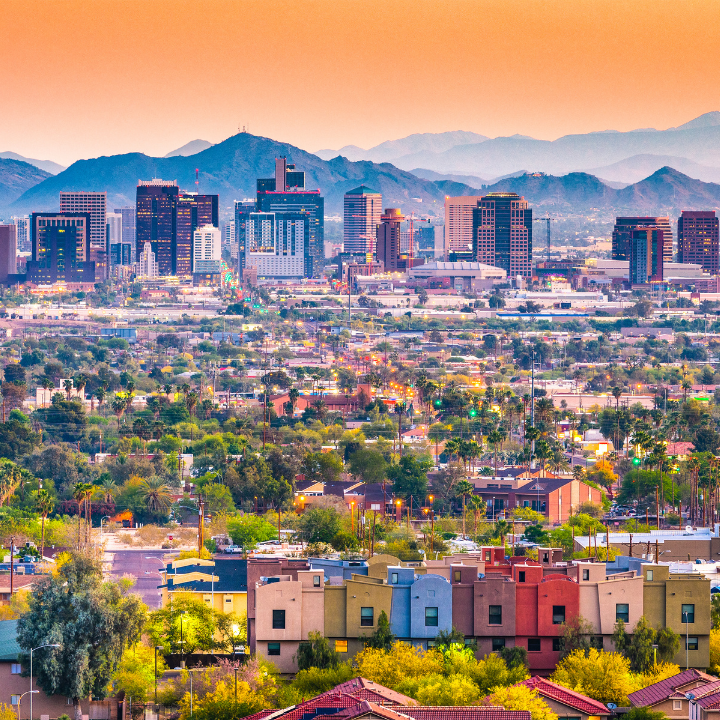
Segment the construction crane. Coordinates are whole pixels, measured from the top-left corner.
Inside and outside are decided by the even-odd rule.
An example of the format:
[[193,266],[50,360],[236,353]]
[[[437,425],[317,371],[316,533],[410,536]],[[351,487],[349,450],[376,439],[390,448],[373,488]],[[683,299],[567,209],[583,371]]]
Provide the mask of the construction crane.
[[546,234],[547,246],[547,261],[549,262],[551,258],[551,221],[557,220],[555,218],[551,218],[548,213],[545,218],[534,218],[534,222],[546,222]]

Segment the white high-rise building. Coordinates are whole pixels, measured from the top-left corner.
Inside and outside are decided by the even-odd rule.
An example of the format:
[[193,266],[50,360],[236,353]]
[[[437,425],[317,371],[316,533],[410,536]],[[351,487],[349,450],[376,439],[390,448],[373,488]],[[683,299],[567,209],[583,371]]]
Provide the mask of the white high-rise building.
[[140,253],[140,257],[137,266],[137,273],[138,277],[147,278],[153,278],[158,277],[158,268],[155,254],[152,250],[151,243],[147,242],[144,245],[144,250]]
[[90,214],[90,260],[96,262],[96,280],[101,281],[107,278],[107,249],[106,236],[107,192],[91,192],[79,191],[77,192],[60,192],[60,212],[81,212]]
[[222,243],[223,247],[232,245],[236,242],[235,225],[235,220],[224,223],[223,227],[222,238]]
[[454,251],[461,252],[471,251],[473,247],[473,210],[478,207],[478,202],[483,198],[480,196],[462,196],[458,197],[445,197],[445,260],[449,260],[449,253]]
[[123,219],[122,214],[116,213],[106,213],[107,235],[108,244],[111,245],[122,242],[123,234]]
[[20,252],[32,252],[31,223],[29,216],[20,216],[18,217],[12,217],[10,220],[11,224],[15,225],[16,229],[17,250]]
[[200,274],[205,274],[209,273],[214,274],[220,273],[222,256],[221,251],[221,230],[211,225],[206,225],[196,229],[193,238],[193,273]]

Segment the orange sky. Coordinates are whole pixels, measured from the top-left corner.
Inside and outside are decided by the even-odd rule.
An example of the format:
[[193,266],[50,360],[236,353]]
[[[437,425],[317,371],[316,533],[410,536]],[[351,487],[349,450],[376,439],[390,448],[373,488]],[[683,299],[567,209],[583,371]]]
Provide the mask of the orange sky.
[[492,136],[520,133],[548,139],[591,130],[674,126],[720,106],[720,15],[715,0],[234,0],[3,0],[0,12],[0,99],[0,149],[67,163],[77,158],[134,151],[160,155],[196,137],[216,142],[236,132],[239,124],[249,123],[251,132],[294,143],[309,150],[355,144],[365,147],[413,133],[465,129]]

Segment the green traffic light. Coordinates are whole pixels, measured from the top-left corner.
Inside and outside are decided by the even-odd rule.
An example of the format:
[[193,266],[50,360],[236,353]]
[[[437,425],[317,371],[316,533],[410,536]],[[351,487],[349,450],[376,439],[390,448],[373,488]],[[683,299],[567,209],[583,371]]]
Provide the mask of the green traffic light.
[[638,465],[640,465],[641,461],[639,458],[635,457],[634,459],[633,457],[632,463],[637,466]]
[[477,415],[477,411],[473,408],[469,410],[469,415],[470,417],[474,417]]

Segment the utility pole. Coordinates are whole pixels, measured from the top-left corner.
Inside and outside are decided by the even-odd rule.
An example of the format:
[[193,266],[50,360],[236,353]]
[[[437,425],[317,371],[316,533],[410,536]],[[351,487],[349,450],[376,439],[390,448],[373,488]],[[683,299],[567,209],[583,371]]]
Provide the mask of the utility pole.
[[[531,360],[532,363],[531,368],[531,426],[534,430],[535,401],[534,390],[534,379],[535,357],[535,348],[532,349]],[[531,469],[535,470],[535,440],[534,433],[531,442],[531,454],[530,465]],[[538,499],[538,512],[539,510],[539,497]]]
[[198,550],[199,558],[201,557],[204,544],[204,501],[202,497],[199,497],[199,517],[198,540]]

